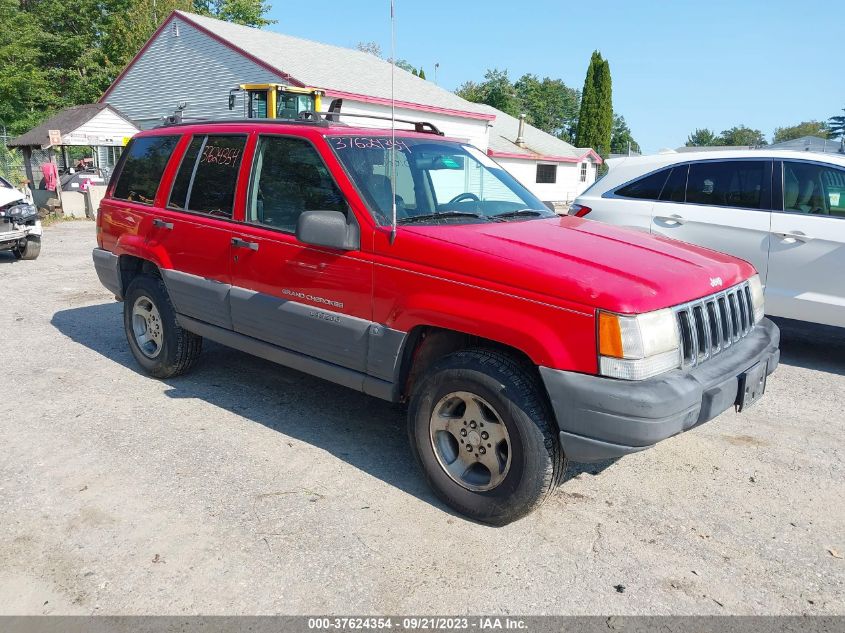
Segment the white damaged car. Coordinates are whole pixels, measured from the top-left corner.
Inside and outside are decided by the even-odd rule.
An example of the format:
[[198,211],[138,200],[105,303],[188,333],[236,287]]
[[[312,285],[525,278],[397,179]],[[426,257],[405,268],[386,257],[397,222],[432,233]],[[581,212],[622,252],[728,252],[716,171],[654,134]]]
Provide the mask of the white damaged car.
[[4,179],[0,178],[0,251],[11,251],[17,259],[32,260],[36,259],[40,253],[41,246],[42,226],[35,206],[27,202],[23,194]]

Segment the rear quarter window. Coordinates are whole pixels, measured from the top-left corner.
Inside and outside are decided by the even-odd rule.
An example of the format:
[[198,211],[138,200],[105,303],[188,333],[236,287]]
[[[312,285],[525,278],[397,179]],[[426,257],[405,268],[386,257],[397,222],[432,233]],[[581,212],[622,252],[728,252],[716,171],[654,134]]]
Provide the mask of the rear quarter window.
[[124,161],[112,194],[113,198],[149,205],[153,204],[158,187],[165,169],[178,141],[179,136],[153,136],[132,139],[124,152]]
[[660,197],[661,192],[672,168],[667,168],[638,179],[623,186],[614,192],[616,196],[635,199],[656,200]]

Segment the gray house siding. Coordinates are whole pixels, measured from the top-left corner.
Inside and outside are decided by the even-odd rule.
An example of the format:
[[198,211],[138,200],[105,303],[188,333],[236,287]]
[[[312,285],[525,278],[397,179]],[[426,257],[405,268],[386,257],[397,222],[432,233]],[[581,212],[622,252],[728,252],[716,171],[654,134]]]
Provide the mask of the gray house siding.
[[[106,102],[114,106],[143,129],[159,126],[162,117],[172,114],[180,102],[188,102],[184,114],[185,119],[198,118],[215,119],[232,118],[233,114],[228,108],[228,90],[240,83],[284,82],[280,77],[203,33],[176,16],[155,38],[136,62],[121,79],[106,98]],[[239,97],[234,115],[241,116],[242,101]]]

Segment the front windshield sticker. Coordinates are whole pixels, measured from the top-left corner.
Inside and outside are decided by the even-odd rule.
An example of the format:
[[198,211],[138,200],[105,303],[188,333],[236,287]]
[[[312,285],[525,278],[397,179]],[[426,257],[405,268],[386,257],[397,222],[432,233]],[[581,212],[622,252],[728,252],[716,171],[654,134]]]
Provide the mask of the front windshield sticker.
[[[337,150],[341,150],[353,147],[359,149],[376,149],[389,150],[394,147],[393,141],[389,138],[383,137],[328,137],[333,148]],[[395,148],[400,151],[409,151],[408,145],[401,139],[396,139],[395,144]]]

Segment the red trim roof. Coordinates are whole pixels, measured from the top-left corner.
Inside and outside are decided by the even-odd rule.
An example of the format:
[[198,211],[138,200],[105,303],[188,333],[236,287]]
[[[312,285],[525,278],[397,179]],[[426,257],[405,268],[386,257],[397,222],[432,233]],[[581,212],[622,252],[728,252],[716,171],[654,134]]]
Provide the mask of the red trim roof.
[[[490,121],[496,119],[495,115],[477,112],[472,112],[404,101],[396,100],[395,103],[396,107],[411,109],[415,110],[474,119]],[[332,97],[345,98],[355,101],[385,105],[390,105],[392,100],[385,98],[372,96],[329,89],[325,89],[325,94]]]
[[[294,77],[258,58],[199,24],[179,11],[173,11],[170,15],[158,28],[155,32],[112,83],[99,100],[103,103],[128,72],[141,57],[149,46],[174,19],[178,17],[203,33],[293,85],[303,87],[308,85]],[[451,109],[405,101],[395,101],[396,107],[473,119],[485,120],[489,121],[495,119],[495,115]],[[313,86],[323,89],[327,96],[346,98],[356,101],[386,105],[391,103],[390,99],[335,90],[322,86]]]
[[603,163],[603,159],[593,150],[591,149],[578,157],[568,157],[548,155],[515,153],[511,152],[500,152],[489,148],[486,153],[493,158],[500,158],[539,161],[574,163],[580,162],[590,156],[598,164]]

